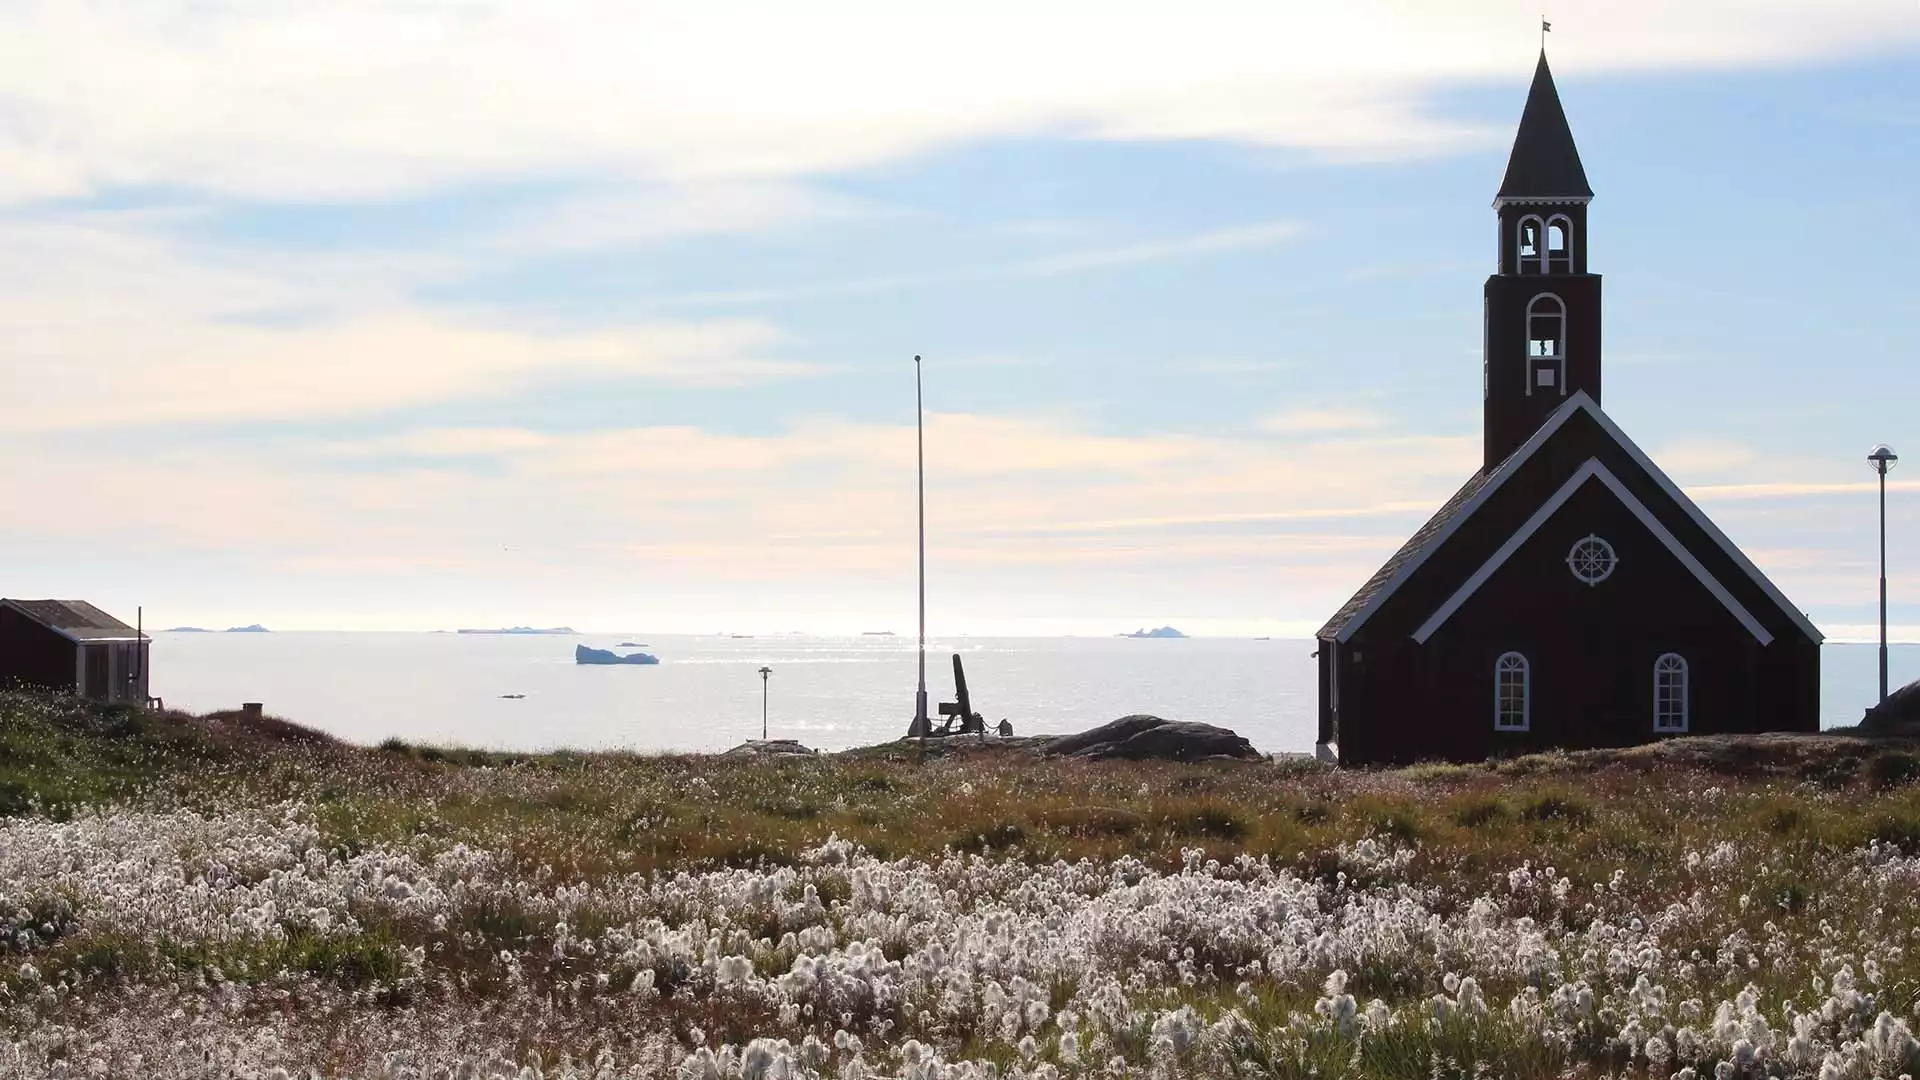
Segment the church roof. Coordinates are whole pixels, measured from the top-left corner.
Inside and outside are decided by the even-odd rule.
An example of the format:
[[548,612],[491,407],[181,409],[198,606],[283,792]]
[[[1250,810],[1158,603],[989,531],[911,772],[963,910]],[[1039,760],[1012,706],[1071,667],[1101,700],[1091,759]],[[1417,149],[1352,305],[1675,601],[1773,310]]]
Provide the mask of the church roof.
[[1496,196],[1500,198],[1557,197],[1592,198],[1593,192],[1589,185],[1545,56],[1542,50],[1503,181]]
[[1634,442],[1583,392],[1575,392],[1524,444],[1496,466],[1475,475],[1373,575],[1316,635],[1321,641],[1346,640],[1473,514],[1577,413],[1587,413],[1613,443],[1620,447],[1682,513],[1686,515],[1779,610],[1785,614],[1812,642],[1821,642],[1823,635]]
[[1319,639],[1330,640],[1340,635],[1347,625],[1369,607],[1375,597],[1383,594],[1404,568],[1421,561],[1427,548],[1448,532],[1452,523],[1497,470],[1477,472],[1419,529],[1395,552],[1329,620],[1316,635]]

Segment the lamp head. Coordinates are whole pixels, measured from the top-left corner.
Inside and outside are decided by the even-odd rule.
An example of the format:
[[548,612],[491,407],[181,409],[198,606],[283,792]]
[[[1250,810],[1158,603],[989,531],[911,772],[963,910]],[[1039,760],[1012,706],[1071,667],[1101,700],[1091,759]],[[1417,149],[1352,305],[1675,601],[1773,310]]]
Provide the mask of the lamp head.
[[1891,447],[1885,444],[1880,444],[1873,448],[1867,459],[1871,467],[1877,472],[1883,475],[1892,469],[1898,460],[1898,456]]

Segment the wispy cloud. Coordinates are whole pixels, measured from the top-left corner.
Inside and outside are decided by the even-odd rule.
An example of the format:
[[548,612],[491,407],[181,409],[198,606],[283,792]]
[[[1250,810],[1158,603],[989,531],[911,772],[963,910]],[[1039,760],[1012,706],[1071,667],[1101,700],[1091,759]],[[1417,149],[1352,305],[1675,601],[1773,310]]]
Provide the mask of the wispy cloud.
[[1304,227],[1292,221],[1254,223],[1132,243],[1077,249],[996,263],[949,267],[923,273],[878,275],[801,285],[685,293],[658,300],[664,306],[733,306],[831,296],[866,295],[964,282],[1052,278],[1268,248],[1293,240],[1301,234]]
[[[816,419],[770,435],[724,434],[681,425],[567,433],[468,427],[429,428],[351,439],[270,441],[244,455],[158,442],[138,461],[105,466],[106,451],[81,440],[36,468],[0,470],[0,497],[28,505],[86,477],[96,496],[53,523],[82,535],[112,523],[155,536],[200,542],[217,532],[222,546],[267,544],[288,557],[414,556],[455,573],[469,559],[487,560],[502,542],[545,557],[599,563],[612,581],[658,569],[618,564],[632,552],[663,548],[744,568],[778,566],[797,573],[851,571],[907,543],[912,525],[914,430],[909,427]],[[1119,436],[1045,419],[937,413],[927,416],[928,467],[937,544],[974,550],[969,559],[1023,563],[1096,546],[1113,558],[1158,565],[1188,557],[1187,548],[1256,550],[1250,534],[1288,538],[1296,553],[1370,552],[1393,541],[1406,524],[1442,499],[1472,455],[1472,439],[1401,440],[1354,468],[1350,446],[1335,442],[1292,448],[1221,436]],[[437,466],[433,459],[486,458],[496,466],[485,470]]]
[[1258,420],[1258,427],[1263,430],[1281,434],[1320,434],[1378,428],[1386,424],[1386,416],[1373,410],[1349,407],[1327,408],[1294,408]]
[[[1878,491],[1878,480],[1838,482],[1816,481],[1793,481],[1690,485],[1686,489],[1690,495],[1704,499],[1731,500],[1776,499],[1854,495]],[[1886,486],[1889,491],[1920,491],[1920,480],[1889,480]]]
[[1677,476],[1693,479],[1719,476],[1734,472],[1750,470],[1758,455],[1753,448],[1736,440],[1700,435],[1690,435],[1665,442],[1652,453],[1664,470]]
[[1052,277],[1092,270],[1132,266],[1231,252],[1262,249],[1295,239],[1303,230],[1299,223],[1281,221],[1258,223],[1208,231],[1182,237],[1116,246],[1072,251],[1012,263],[996,268],[980,268],[973,272],[982,276],[1028,278]]
[[575,251],[637,246],[690,237],[740,233],[761,233],[898,213],[786,180],[722,180],[676,184],[640,183],[576,194],[530,207],[499,228],[475,237],[472,243],[481,250],[516,254]]
[[[1531,26],[1500,0],[1369,5],[1233,0],[1176,16],[1158,5],[988,0],[940,15],[914,5],[825,2],[800,6],[724,0],[704,4],[544,2],[129,6],[98,0],[11,4],[0,16],[0,103],[10,120],[0,139],[0,197],[45,198],[131,186],[220,192],[256,199],[379,197],[489,179],[582,175],[633,180],[766,179],[848,170],[970,140],[1043,131],[1106,139],[1213,139],[1304,148],[1345,158],[1392,157],[1443,149],[1492,134],[1435,115],[1423,104],[1436,90],[1493,78],[1515,79],[1514,60],[1533,47]],[[1875,49],[1920,40],[1920,10],[1883,0],[1757,1],[1739,6],[1627,0],[1586,11],[1578,32],[1556,44],[1556,62],[1567,72],[1768,64]]]
[[[326,259],[244,258],[189,250],[147,230],[102,228],[85,216],[80,221],[0,222],[0,329],[8,340],[0,355],[0,375],[13,390],[5,426],[18,430],[165,423],[193,420],[331,416],[509,394],[538,384],[628,380],[676,386],[713,387],[811,375],[819,369],[780,357],[780,330],[760,319],[669,320],[596,329],[530,327],[429,309],[408,299],[422,272],[364,265],[358,277]],[[300,312],[298,319],[258,318],[261,312]]]
[[1290,369],[1296,366],[1287,360],[1250,357],[1199,357],[1190,359],[1178,359],[1170,361],[1167,366],[1172,369],[1193,374],[1217,376],[1244,376],[1276,373]]

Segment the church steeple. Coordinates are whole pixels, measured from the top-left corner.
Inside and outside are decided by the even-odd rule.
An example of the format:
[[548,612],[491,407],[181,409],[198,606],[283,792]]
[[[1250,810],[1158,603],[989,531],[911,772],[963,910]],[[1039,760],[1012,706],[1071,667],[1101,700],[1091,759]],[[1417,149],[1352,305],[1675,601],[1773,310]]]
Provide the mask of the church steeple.
[[1542,49],[1503,181],[1497,194],[1497,199],[1558,197],[1590,200],[1592,194],[1545,55]]
[[1588,272],[1587,209],[1593,196],[1543,50],[1537,66],[1502,183],[1493,203],[1499,219],[1499,266],[1485,285],[1484,468],[1492,469],[1523,443],[1567,397],[1579,391],[1600,402],[1600,277]]

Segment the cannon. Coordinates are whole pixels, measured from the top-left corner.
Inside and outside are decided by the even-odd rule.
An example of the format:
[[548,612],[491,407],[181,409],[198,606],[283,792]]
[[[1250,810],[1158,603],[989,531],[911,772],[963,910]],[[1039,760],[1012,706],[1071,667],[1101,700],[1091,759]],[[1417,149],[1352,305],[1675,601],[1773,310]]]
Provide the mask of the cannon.
[[985,734],[984,717],[973,709],[961,656],[957,653],[952,656],[957,701],[939,703],[937,709],[942,721],[936,726],[930,720],[928,730],[922,731],[910,728],[909,737],[938,736],[975,733]]

